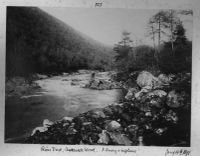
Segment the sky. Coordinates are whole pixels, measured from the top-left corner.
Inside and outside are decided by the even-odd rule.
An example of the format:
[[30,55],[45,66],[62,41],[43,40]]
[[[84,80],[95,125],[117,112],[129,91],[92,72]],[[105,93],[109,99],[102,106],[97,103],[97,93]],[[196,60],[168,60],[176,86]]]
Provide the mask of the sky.
[[[147,44],[152,45],[152,40],[146,36],[147,32],[147,25],[149,18],[158,12],[158,10],[152,10],[148,9],[142,10],[131,9],[127,9],[95,8],[74,8],[58,7],[60,8],[53,7],[49,8],[40,8],[43,10],[57,18],[61,20],[75,29],[100,42],[104,44],[112,46],[120,41],[122,36],[121,35],[124,30],[131,33],[131,38],[136,45],[143,44]],[[186,29],[186,35],[191,41],[192,35],[192,21],[190,16],[189,19],[184,20],[184,26]]]

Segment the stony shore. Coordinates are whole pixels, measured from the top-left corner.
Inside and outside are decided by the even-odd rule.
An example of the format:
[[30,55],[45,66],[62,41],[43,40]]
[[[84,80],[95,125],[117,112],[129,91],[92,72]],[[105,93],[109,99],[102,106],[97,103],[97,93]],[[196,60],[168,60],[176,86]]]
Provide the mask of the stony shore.
[[38,89],[40,88],[37,83],[34,82],[34,80],[38,80],[48,78],[48,76],[39,74],[35,74],[27,77],[18,76],[10,78],[6,80],[6,85],[5,89],[6,97],[15,96],[25,96],[31,93],[33,89]]
[[125,82],[123,82],[123,87],[127,90],[127,94],[123,103],[112,104],[104,108],[95,109],[79,115],[73,118],[69,117],[65,117],[59,121],[53,122],[46,119],[43,122],[43,127],[39,127],[35,128],[30,136],[26,138],[25,143],[44,144],[77,144],[100,145],[120,145],[135,146],[140,145],[171,146],[190,146],[190,119],[191,95],[190,91],[191,81],[190,83],[191,76],[189,73],[173,75],[166,75],[162,74],[155,78],[151,73],[143,71],[139,74],[136,79],[131,76],[135,74],[130,74],[130,78]]

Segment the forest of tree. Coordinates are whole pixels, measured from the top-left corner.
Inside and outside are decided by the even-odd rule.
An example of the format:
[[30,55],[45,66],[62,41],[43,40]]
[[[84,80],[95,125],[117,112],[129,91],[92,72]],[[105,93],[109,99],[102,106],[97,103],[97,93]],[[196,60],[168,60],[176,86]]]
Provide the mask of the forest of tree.
[[63,22],[55,18],[38,8],[32,7],[7,7],[6,49],[6,73],[7,77],[20,75],[23,76],[34,73],[45,73],[43,74],[51,73],[70,72],[81,68],[88,69],[92,69],[105,70],[110,68],[112,63],[112,55],[113,51],[112,48],[104,46],[104,45],[82,34]]
[[133,46],[134,41],[130,38],[130,33],[125,30],[122,34],[122,40],[114,46],[114,51],[116,52],[115,59],[116,66],[119,71],[128,72],[139,70],[161,71],[168,74],[171,73],[187,72],[191,72],[192,48],[192,42],[187,39],[186,35],[186,31],[183,24],[179,16],[192,16],[192,11],[188,10],[179,11],[171,10],[161,10],[149,19],[147,26],[147,31],[148,35],[152,40],[152,46],[146,45]]
[[152,41],[152,45],[137,45],[135,41],[130,38],[131,34],[126,31],[122,32],[122,40],[115,45],[113,49],[102,44],[75,30],[73,28],[36,7],[8,7],[7,10],[6,46],[6,73],[7,77],[19,75],[24,76],[34,73],[39,73],[48,74],[74,71],[78,69],[86,69],[109,70],[114,67],[120,71],[126,72],[130,72],[138,70],[156,70],[168,73],[191,72],[192,43],[186,36],[186,30],[179,16],[192,16],[192,11],[188,10],[179,11],[171,10],[160,10],[147,21],[147,28],[146,32]]

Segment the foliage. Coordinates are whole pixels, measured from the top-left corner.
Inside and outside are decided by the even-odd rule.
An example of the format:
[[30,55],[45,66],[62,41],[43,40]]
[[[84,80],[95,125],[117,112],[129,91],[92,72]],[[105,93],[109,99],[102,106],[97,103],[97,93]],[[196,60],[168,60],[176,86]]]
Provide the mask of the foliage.
[[128,56],[130,56],[129,59],[128,63],[129,65],[129,71],[142,70],[147,70],[154,66],[156,62],[155,58],[154,57],[154,53],[155,53],[153,48],[149,46],[145,45],[142,45],[135,47],[133,52]]
[[[180,12],[181,11],[169,10],[161,10],[149,19],[147,26],[148,30],[148,36],[150,36],[153,41],[153,47],[144,45],[133,47],[131,45],[132,40],[130,38],[130,33],[127,32],[122,34],[122,41],[117,44],[114,49],[116,53],[115,61],[116,61],[119,71],[128,73],[129,72],[141,70],[147,70],[153,73],[157,70],[166,73],[191,72],[192,47],[192,43],[187,38],[185,35],[185,29],[182,22],[179,17],[178,14],[185,15],[192,15],[191,11],[184,10]],[[157,48],[156,45],[156,39],[158,39]]]
[[[192,43],[186,38],[185,34],[185,30],[183,26],[182,22],[180,19],[180,15],[192,15],[192,11],[190,10],[183,10],[179,11],[171,10],[162,10],[150,18],[147,27],[148,36],[150,36],[153,41],[154,48],[157,55],[155,55],[156,61],[157,59],[157,64],[162,71],[166,73],[173,73],[182,72],[184,71],[191,72],[191,63]],[[155,40],[156,36],[158,40],[157,49],[156,48],[155,44]],[[160,35],[163,34],[162,36]],[[165,41],[163,42],[160,41]]]
[[133,49],[132,45],[131,45],[133,41],[130,38],[130,33],[125,31],[122,34],[122,41],[121,41],[117,44],[115,46],[113,50],[116,52],[115,58],[116,66],[119,70],[127,70],[127,63],[129,55],[129,54]]
[[127,72],[129,72],[137,70],[142,70],[150,68],[154,66],[155,65],[154,50],[152,47],[145,45],[141,45],[136,47],[132,47],[132,41],[129,36],[131,34],[127,32],[125,34],[123,31],[122,36],[122,41],[120,41],[116,46],[115,44],[114,50],[116,53],[115,60],[117,69],[120,71]]
[[[187,72],[191,72],[191,68],[192,50],[192,43],[189,41],[187,39],[185,35],[185,30],[181,22],[176,26],[176,28],[174,32],[175,39],[174,43],[174,47],[173,52],[171,48],[170,49],[170,44],[169,42],[165,42],[163,45],[160,56],[159,67],[160,65],[161,70],[165,72],[166,73],[176,73],[184,71]],[[167,60],[169,61],[164,61]]]

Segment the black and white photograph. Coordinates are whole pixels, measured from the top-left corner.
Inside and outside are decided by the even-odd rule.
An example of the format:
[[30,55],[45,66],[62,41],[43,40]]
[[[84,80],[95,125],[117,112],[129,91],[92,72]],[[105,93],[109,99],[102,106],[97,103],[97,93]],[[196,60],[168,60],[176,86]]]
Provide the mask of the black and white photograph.
[[21,144],[87,145],[110,146],[146,146],[191,147],[191,108],[192,58],[193,22],[193,10],[185,9],[144,9],[122,8],[95,8],[16,6],[6,6],[6,13],[5,92],[5,114],[4,143]]

